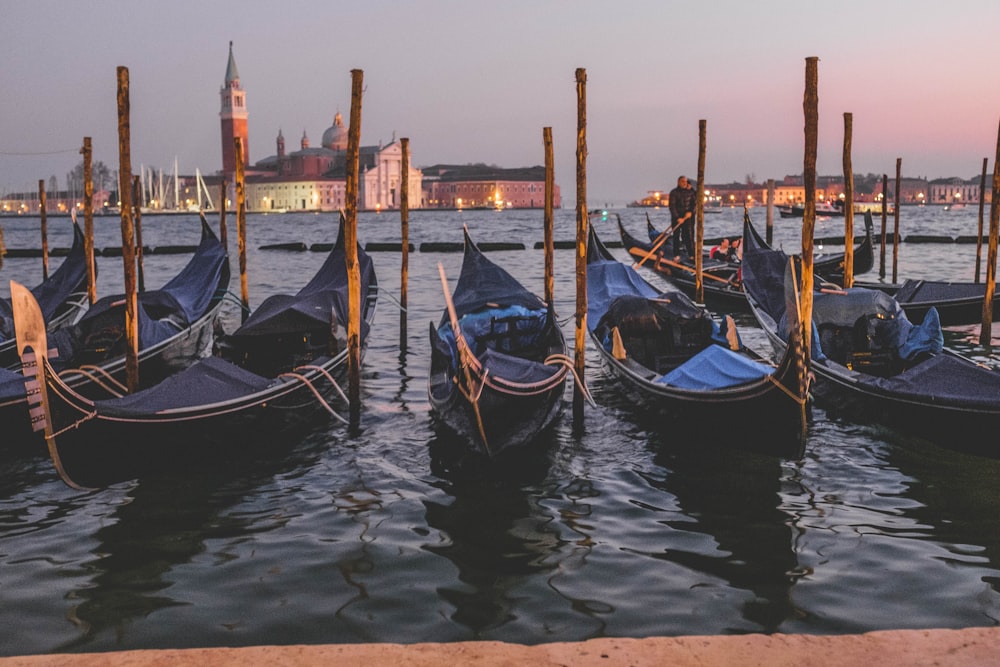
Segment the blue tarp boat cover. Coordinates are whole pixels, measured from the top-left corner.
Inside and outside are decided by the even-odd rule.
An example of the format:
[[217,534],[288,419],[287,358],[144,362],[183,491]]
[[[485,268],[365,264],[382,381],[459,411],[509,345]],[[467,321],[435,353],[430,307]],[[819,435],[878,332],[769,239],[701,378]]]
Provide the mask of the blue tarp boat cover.
[[755,361],[721,346],[712,344],[672,371],[655,380],[663,384],[691,390],[706,390],[721,389],[755,381],[774,373],[774,367]]
[[0,401],[25,396],[25,377],[19,372],[6,369],[0,368]]
[[[458,318],[482,308],[484,304],[494,304],[498,307],[505,306],[521,306],[527,309],[537,309],[544,306],[540,298],[525,288],[504,269],[486,258],[471,242],[467,240],[459,279],[453,294],[454,307]],[[440,324],[448,322],[448,315],[445,311]]]
[[[344,230],[341,224],[335,245],[320,268],[307,285],[294,295],[274,295],[264,300],[231,336],[234,340],[243,337],[268,336],[292,332],[301,332],[330,326],[332,312],[338,323],[346,329],[348,318],[347,276],[344,243]],[[365,303],[369,295],[369,286],[375,284],[373,263],[370,256],[358,245],[358,260],[361,277],[361,304]],[[362,339],[367,338],[368,324],[362,319],[361,326]]]
[[[73,224],[74,235],[72,247],[63,262],[47,279],[30,290],[38,303],[43,319],[47,323],[66,300],[83,285],[86,278],[86,260],[83,235],[78,225]],[[14,338],[13,315],[9,299],[0,299],[0,342]]]

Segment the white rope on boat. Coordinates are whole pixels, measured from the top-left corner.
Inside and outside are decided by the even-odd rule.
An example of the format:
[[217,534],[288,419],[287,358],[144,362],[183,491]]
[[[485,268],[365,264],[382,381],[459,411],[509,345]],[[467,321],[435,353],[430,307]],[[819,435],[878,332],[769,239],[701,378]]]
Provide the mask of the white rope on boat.
[[65,370],[58,376],[68,383],[67,376],[79,375],[89,379],[104,390],[116,397],[121,397],[128,393],[127,386],[117,380],[103,368],[93,365],[85,365],[79,367]]
[[278,378],[288,377],[297,379],[310,389],[319,403],[333,416],[346,425],[350,422],[338,414],[326,400],[314,385],[313,382],[301,374],[293,372],[287,372],[279,375]]

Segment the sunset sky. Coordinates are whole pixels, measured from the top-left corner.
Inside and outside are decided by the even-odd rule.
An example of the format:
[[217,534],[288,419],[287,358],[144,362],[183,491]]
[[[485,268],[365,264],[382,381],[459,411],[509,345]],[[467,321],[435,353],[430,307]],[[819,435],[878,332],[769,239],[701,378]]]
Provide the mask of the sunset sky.
[[171,171],[176,156],[181,173],[212,173],[221,168],[219,108],[230,40],[247,97],[250,163],[273,154],[279,129],[293,151],[305,131],[314,147],[339,110],[349,120],[352,69],[363,70],[362,145],[409,136],[414,166],[482,162],[508,167],[544,164],[542,128],[553,127],[556,173],[566,207],[574,205],[577,110],[575,69],[586,69],[588,203],[622,205],[653,190],[672,187],[678,174],[697,175],[698,120],[707,120],[706,180],[711,183],[778,178],[802,172],[805,58],[819,57],[820,174],[842,174],[843,112],[853,113],[853,171],[893,175],[899,157],[904,176],[977,178],[987,156],[992,170],[1000,118],[1000,3],[995,0],[846,2],[778,1],[670,1],[512,0],[501,3],[449,0],[339,2],[335,0],[245,1],[4,0],[0,5],[0,192],[37,189],[37,181],[55,175],[62,188],[85,136],[93,138],[94,159],[118,168],[116,67],[129,68],[132,165]]

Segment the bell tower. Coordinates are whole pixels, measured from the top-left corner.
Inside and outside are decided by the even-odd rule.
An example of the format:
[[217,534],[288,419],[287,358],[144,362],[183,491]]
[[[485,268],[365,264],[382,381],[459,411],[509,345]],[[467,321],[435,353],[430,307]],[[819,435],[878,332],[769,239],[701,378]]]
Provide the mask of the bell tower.
[[233,54],[233,42],[229,42],[229,55],[224,84],[220,90],[221,108],[222,171],[227,178],[233,180],[236,168],[236,160],[234,138],[239,136],[242,140],[244,165],[249,165],[248,122],[245,93],[241,85],[238,71]]

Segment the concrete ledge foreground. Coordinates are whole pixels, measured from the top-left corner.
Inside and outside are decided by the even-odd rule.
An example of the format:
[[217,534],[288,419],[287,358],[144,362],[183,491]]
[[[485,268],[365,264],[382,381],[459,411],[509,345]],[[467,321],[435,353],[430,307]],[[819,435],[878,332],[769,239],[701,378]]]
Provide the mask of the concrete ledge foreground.
[[595,667],[642,667],[651,666],[690,667],[745,666],[790,667],[794,666],[855,667],[866,664],[881,667],[960,666],[1000,665],[1000,627],[953,630],[923,630],[885,631],[843,636],[789,635],[691,636],[668,638],[627,639],[605,638],[576,643],[556,643],[528,646],[493,641],[411,645],[379,644],[308,645],[126,651],[113,653],[61,654],[0,658],[0,667],[50,667],[68,665],[83,667],[131,667],[196,665],[200,667],[244,667],[248,665],[368,667],[386,665],[472,667]]

